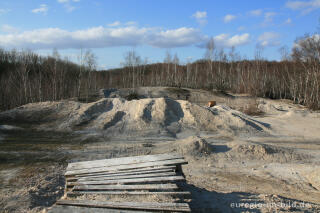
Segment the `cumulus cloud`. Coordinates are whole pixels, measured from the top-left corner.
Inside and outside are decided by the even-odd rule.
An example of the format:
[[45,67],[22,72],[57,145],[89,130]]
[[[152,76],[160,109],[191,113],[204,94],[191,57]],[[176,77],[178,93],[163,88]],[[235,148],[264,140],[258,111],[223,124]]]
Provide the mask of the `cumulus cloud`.
[[152,45],[152,46],[164,48],[177,47],[188,46],[191,44],[196,44],[200,42],[204,41],[205,38],[202,36],[198,30],[191,28],[182,27],[177,29],[157,32],[152,35],[149,36],[148,43]]
[[184,27],[176,29],[166,30],[162,30],[155,28],[139,28],[135,26],[131,26],[115,28],[107,28],[100,26],[83,30],[73,31],[69,31],[58,28],[52,28],[38,29],[30,31],[25,31],[18,34],[11,33],[7,34],[0,34],[0,46],[12,48],[48,49],[55,48],[63,49],[72,48],[99,48],[121,46],[152,45],[151,46],[162,48],[170,48],[194,45],[204,41],[207,38],[201,34],[197,29]]
[[291,9],[294,10],[301,10],[302,14],[304,14],[304,15],[311,12],[312,11],[320,8],[320,0],[311,0],[307,1],[289,1],[286,3],[286,7]]
[[113,27],[120,26],[121,24],[121,22],[119,21],[115,21],[115,22],[108,24],[108,26]]
[[279,33],[271,32],[265,32],[259,36],[258,41],[259,43],[258,44],[263,47],[268,46],[278,46],[280,44],[279,37],[280,39],[280,35]]
[[261,16],[263,12],[261,9],[256,9],[258,10],[253,10],[248,12],[249,15],[256,16]]
[[235,15],[227,14],[228,15],[224,16],[224,22],[226,23],[230,22],[236,18],[236,16]]
[[1,27],[1,31],[7,33],[17,33],[19,30],[16,28],[12,26],[8,25],[2,25]]
[[205,25],[207,22],[207,12],[205,11],[197,11],[192,15],[193,19],[194,17],[200,25]]
[[38,7],[40,8],[36,8],[30,11],[33,13],[39,13],[46,14],[48,10],[48,6],[46,4],[42,4]]
[[229,34],[221,34],[214,37],[215,44],[219,47],[234,47],[244,45],[250,42],[250,35],[247,33],[246,33],[239,35],[235,35],[231,37],[230,36]]

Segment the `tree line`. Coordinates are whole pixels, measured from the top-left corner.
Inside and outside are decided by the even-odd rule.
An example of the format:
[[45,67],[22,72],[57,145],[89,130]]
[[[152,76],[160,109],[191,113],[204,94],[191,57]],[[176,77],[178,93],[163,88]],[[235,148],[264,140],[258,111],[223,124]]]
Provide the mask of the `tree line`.
[[58,51],[54,50],[52,56],[42,57],[30,51],[10,51],[0,50],[0,110],[5,110],[28,103],[43,101],[51,101],[83,96],[88,101],[91,93],[103,88],[134,88],[144,86],[163,86],[184,87],[202,89],[228,91],[236,93],[247,93],[257,97],[264,97],[276,99],[290,99],[297,103],[305,105],[312,109],[320,109],[320,38],[317,33],[299,38],[290,52],[287,47],[279,50],[282,56],[282,61],[267,61],[262,56],[262,48],[256,47],[255,58],[251,60],[245,60],[233,47],[229,52],[216,48],[213,38],[208,42],[204,59],[181,64],[177,55],[173,56],[167,51],[164,62],[149,64],[147,59],[142,59],[134,50],[126,53],[121,68],[104,71],[96,71],[96,56],[90,51],[81,51],[78,57],[78,63],[73,63],[67,58],[61,59]]

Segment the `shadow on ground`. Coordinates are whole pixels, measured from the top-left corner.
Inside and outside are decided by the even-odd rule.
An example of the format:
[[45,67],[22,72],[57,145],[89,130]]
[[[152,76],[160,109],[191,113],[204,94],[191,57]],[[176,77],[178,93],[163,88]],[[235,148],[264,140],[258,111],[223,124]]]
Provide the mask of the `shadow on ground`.
[[[257,199],[257,195],[249,193],[241,192],[224,193],[220,193],[213,191],[209,191],[205,189],[199,188],[193,185],[188,184],[184,183],[181,183],[181,188],[185,191],[190,191],[192,200],[189,204],[192,212],[203,213],[211,212],[214,213],[228,213],[253,212],[257,213],[262,212],[258,209],[250,208],[250,206],[256,205],[262,202]],[[244,206],[244,204],[248,205],[246,209]]]

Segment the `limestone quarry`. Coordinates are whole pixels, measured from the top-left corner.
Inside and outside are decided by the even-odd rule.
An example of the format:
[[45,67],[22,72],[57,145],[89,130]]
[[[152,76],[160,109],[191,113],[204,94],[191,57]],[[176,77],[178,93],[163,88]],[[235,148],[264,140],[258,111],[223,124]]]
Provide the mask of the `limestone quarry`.
[[[254,210],[246,207],[236,208],[231,205],[238,203],[256,204],[261,203],[266,205],[253,209],[257,212],[281,211],[286,212],[316,212],[320,210],[320,112],[314,112],[285,100],[255,99],[251,97],[232,94],[222,94],[199,90],[162,88],[140,88],[136,90],[139,99],[129,100],[125,98],[130,90],[115,90],[103,95],[100,99],[90,103],[82,103],[71,100],[52,102],[33,103],[0,113],[0,160],[0,208],[5,211],[32,212],[41,212],[47,207],[51,206],[63,193],[64,182],[63,175],[67,163],[74,161],[109,158],[114,157],[177,152],[183,154],[189,163],[183,169],[192,197],[191,207],[196,212],[241,212]],[[301,205],[297,207],[287,206],[270,207],[270,203],[294,203]],[[206,106],[208,100],[215,100],[218,105],[211,107]],[[253,106],[260,113],[251,114],[247,109]]]

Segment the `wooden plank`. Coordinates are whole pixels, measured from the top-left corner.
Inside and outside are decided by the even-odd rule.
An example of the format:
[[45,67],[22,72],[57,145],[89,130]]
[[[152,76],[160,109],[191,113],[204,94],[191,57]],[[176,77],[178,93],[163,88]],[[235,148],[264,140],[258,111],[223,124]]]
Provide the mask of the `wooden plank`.
[[71,196],[87,194],[94,194],[113,195],[163,195],[180,196],[190,196],[191,194],[190,192],[182,191],[172,191],[156,192],[138,191],[72,191],[74,192],[69,192],[68,191],[67,196]]
[[90,181],[83,181],[71,182],[67,182],[68,186],[83,185],[99,185],[118,184],[124,184],[139,183],[143,183],[162,182],[166,182],[181,181],[185,180],[183,176],[169,176],[165,177],[158,177],[144,178],[128,179],[112,180],[108,180]]
[[184,158],[181,155],[177,154],[161,154],[157,155],[150,155],[138,156],[130,157],[116,158],[99,160],[89,161],[85,161],[73,163],[69,163],[67,169],[67,171],[77,170],[79,169],[94,168],[104,166],[109,166],[124,165],[141,163],[158,161],[165,160],[176,159],[180,159]]
[[173,168],[163,169],[146,170],[138,171],[133,170],[130,172],[121,172],[117,173],[113,172],[109,173],[97,173],[85,175],[68,177],[66,178],[68,182],[69,181],[74,181],[80,178],[103,177],[111,177],[118,176],[133,175],[146,174],[150,174],[162,172],[175,172],[175,166],[171,167]]
[[188,162],[183,159],[172,159],[174,160],[169,160],[150,162],[136,164],[126,165],[112,166],[86,169],[67,171],[65,174],[65,176],[69,176],[73,175],[84,174],[92,173],[103,172],[111,171],[122,170],[137,168],[142,168],[156,166],[179,165],[177,164],[188,164],[186,163]]
[[56,205],[49,209],[48,208],[48,213],[146,213],[146,211],[128,210],[123,210],[119,211],[119,209],[111,209],[101,208],[83,207],[74,206],[60,205]]
[[129,209],[135,210],[133,209],[142,210],[162,211],[166,211],[187,212],[191,212],[189,205],[186,203],[146,203],[138,202],[140,203],[130,202],[115,202],[88,200],[58,200],[56,204],[59,205],[79,206],[90,207],[106,208],[127,209],[131,210]]
[[176,166],[158,166],[154,167],[138,168],[134,168],[125,170],[117,171],[119,170],[107,172],[103,172],[91,174],[84,174],[74,175],[77,177],[83,177],[90,176],[101,175],[106,174],[104,175],[115,174],[120,174],[124,173],[137,172],[158,170],[167,169],[171,169],[175,170],[176,168]]
[[157,172],[159,173],[145,174],[140,174],[136,175],[136,174],[131,175],[113,176],[104,176],[86,177],[82,177],[78,179],[78,181],[82,181],[103,180],[113,180],[128,179],[139,178],[156,177],[173,176],[177,175],[176,174],[175,172]]
[[178,189],[178,186],[175,184],[140,184],[138,185],[78,185],[73,188],[74,191],[81,190],[95,191],[104,190],[104,191],[109,190],[174,190]]

